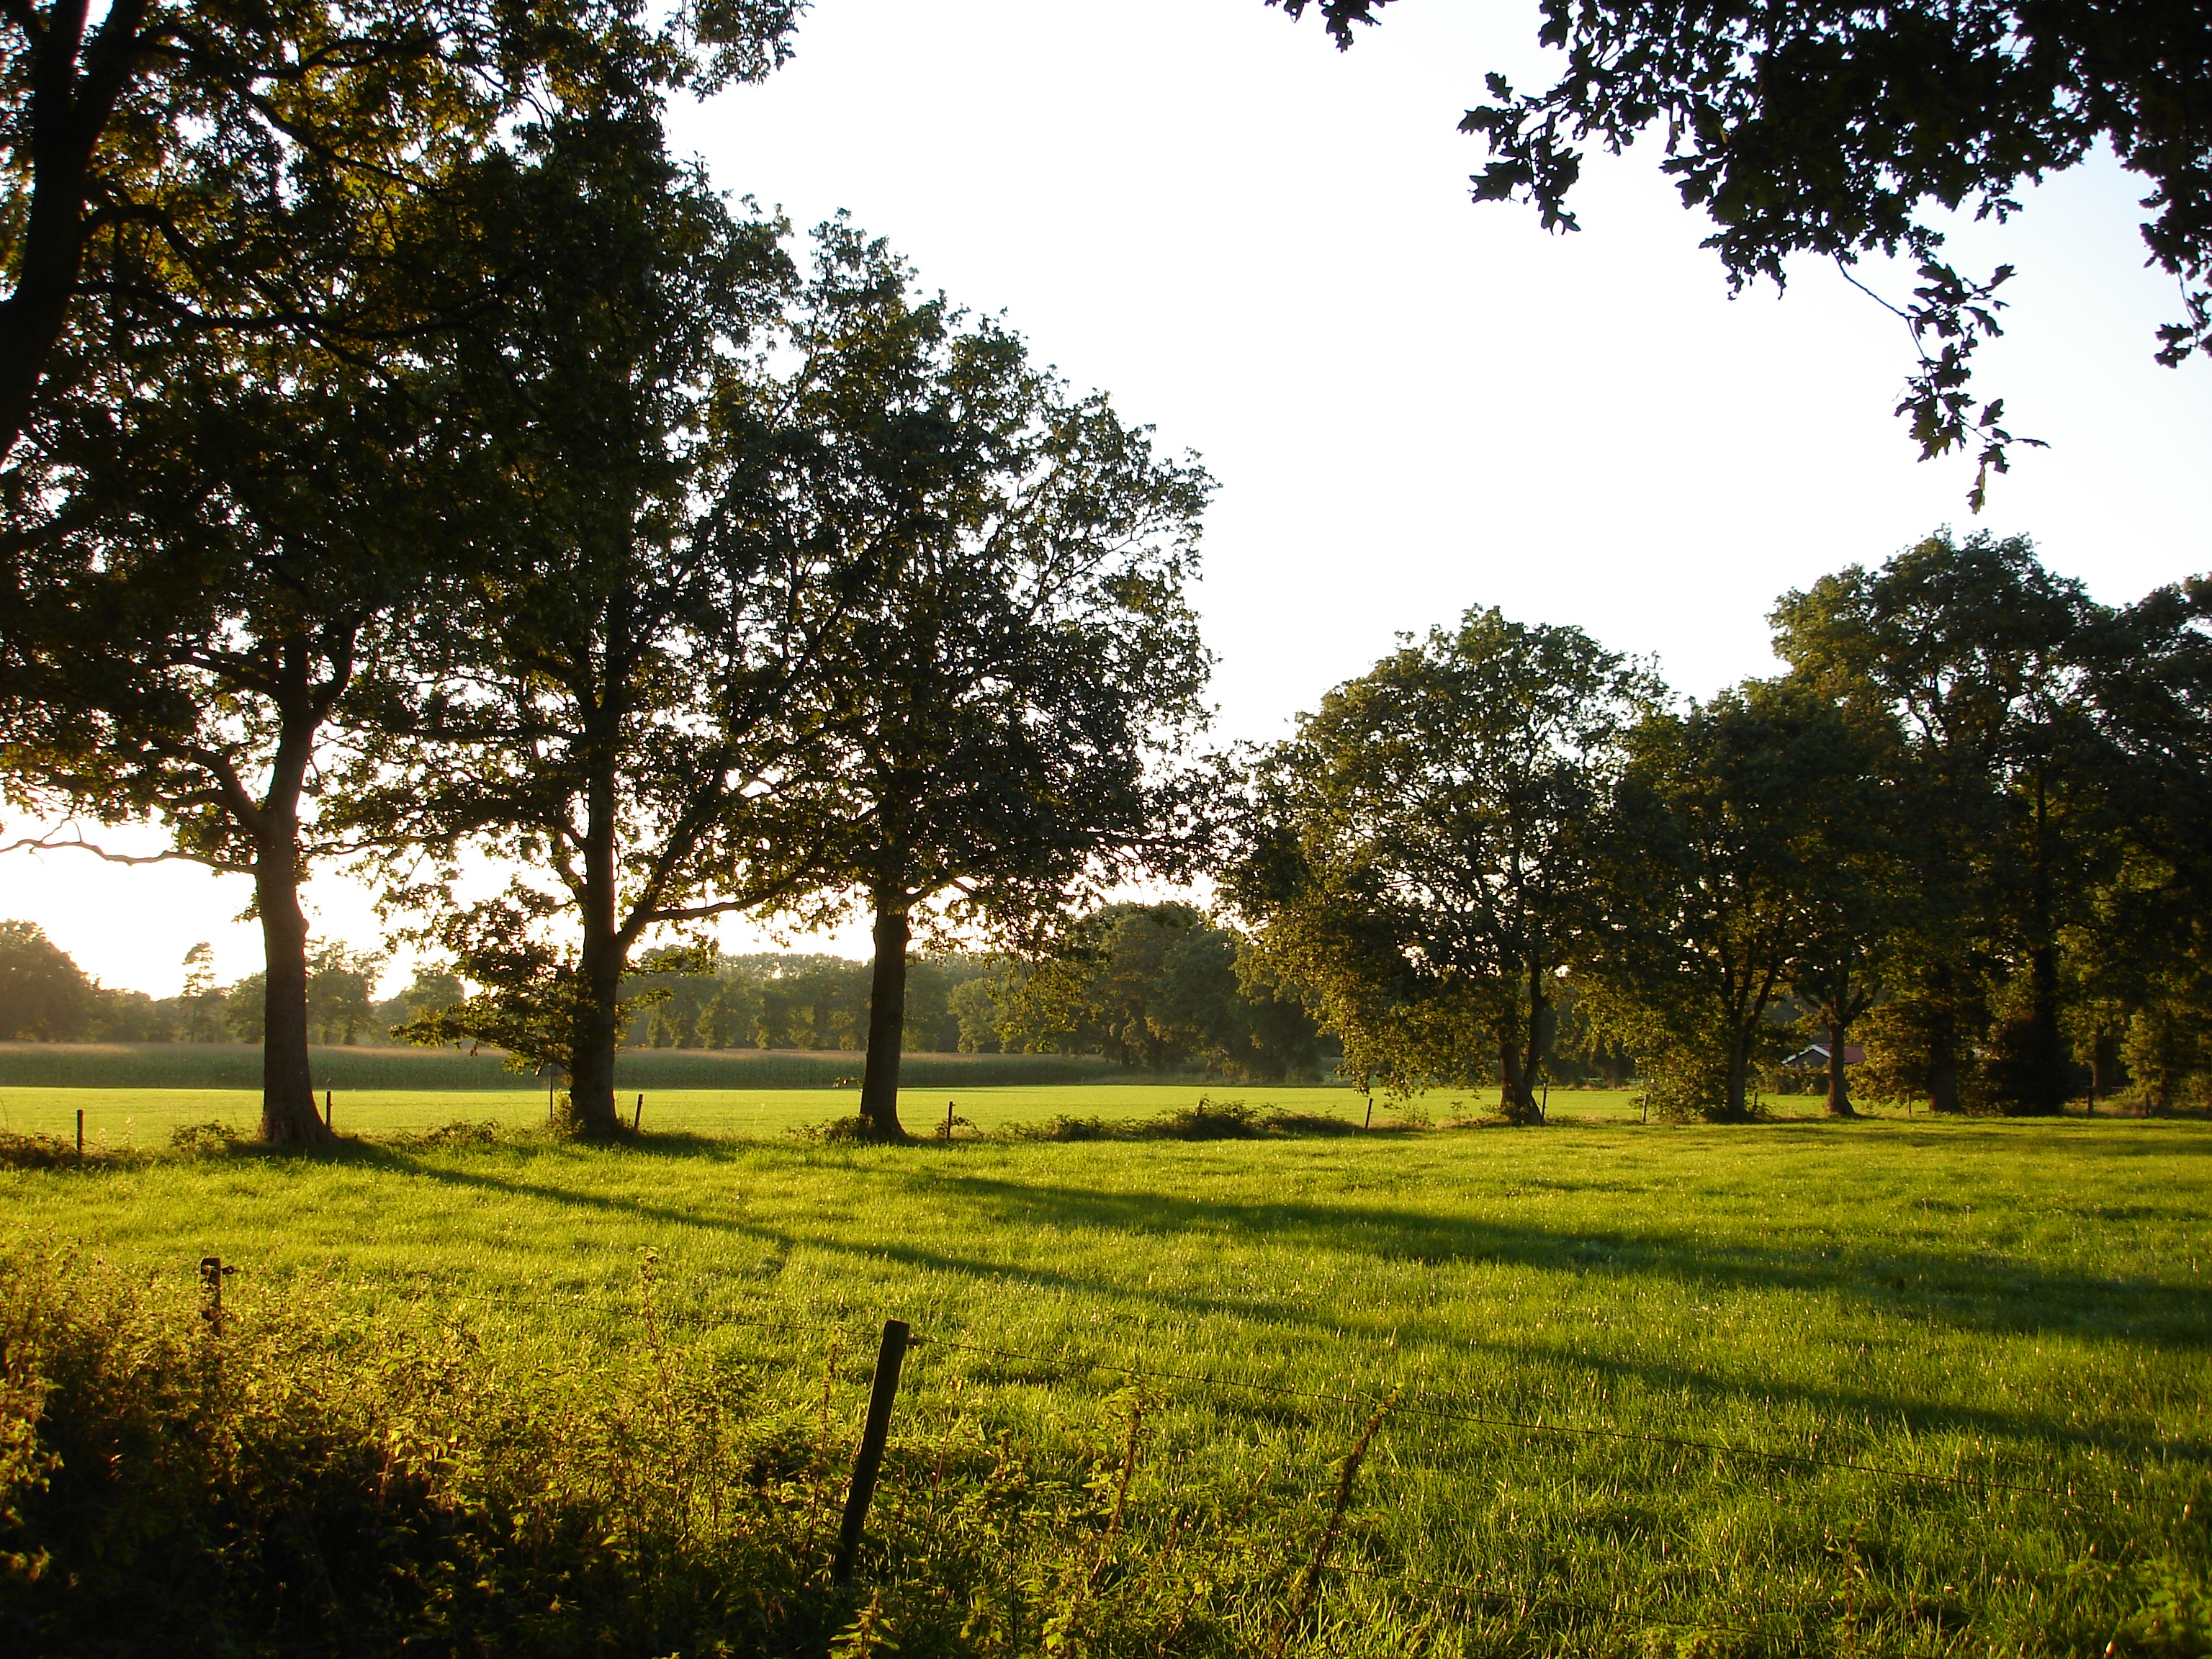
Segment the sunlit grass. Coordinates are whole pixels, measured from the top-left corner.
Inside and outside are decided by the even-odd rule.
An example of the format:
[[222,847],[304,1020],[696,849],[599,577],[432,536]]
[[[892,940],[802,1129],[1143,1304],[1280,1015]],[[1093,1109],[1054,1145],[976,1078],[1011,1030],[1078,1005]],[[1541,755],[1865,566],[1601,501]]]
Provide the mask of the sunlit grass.
[[[1367,1102],[1353,1090],[1192,1081],[1186,1084],[1113,1083],[1036,1087],[908,1089],[901,1092],[901,1115],[911,1133],[927,1134],[942,1123],[948,1102],[964,1124],[988,1133],[1060,1115],[1122,1120],[1188,1109],[1201,1097],[1363,1121]],[[83,1110],[89,1147],[165,1149],[174,1128],[217,1122],[246,1133],[259,1121],[259,1094],[249,1090],[0,1087],[0,1130],[73,1139],[76,1111]],[[628,1121],[643,1094],[642,1127],[658,1132],[714,1136],[770,1137],[854,1113],[857,1091],[820,1089],[623,1091],[618,1100]],[[497,1091],[332,1091],[333,1125],[343,1133],[374,1137],[459,1121],[493,1122],[518,1130],[544,1127],[548,1093],[541,1086]],[[1550,1097],[1553,1112],[1561,1118],[1635,1118],[1634,1095],[1629,1091],[1559,1091]],[[1415,1103],[1417,1113],[1439,1121],[1488,1110],[1494,1103],[1488,1091],[1431,1094]],[[1372,1115],[1377,1126],[1402,1122],[1405,1114],[1378,1097]]]
[[[1368,1463],[1322,1613],[1345,1632],[1334,1651],[1388,1653],[1425,1617],[1440,1651],[1644,1652],[1698,1629],[1722,1651],[2102,1652],[2160,1582],[2202,1579],[2212,1560],[2205,1400],[2212,1395],[2212,1125],[2161,1122],[1803,1122],[1748,1128],[1640,1127],[1593,1095],[1611,1121],[1246,1142],[1011,1143],[889,1149],[719,1135],[828,1116],[836,1094],[740,1100],[648,1097],[642,1146],[592,1150],[534,1137],[474,1149],[361,1148],[325,1160],[239,1157],[0,1176],[9,1219],[161,1277],[214,1253],[242,1267],[234,1295],[272,1297],[307,1279],[392,1322],[459,1321],[518,1364],[635,1339],[644,1275],[671,1329],[798,1376],[834,1369],[840,1422],[851,1422],[883,1317],[908,1319],[928,1345],[911,1361],[887,1503],[956,1420],[1045,1446],[1112,1443],[1111,1395],[1133,1386],[1150,1396],[1146,1480],[1249,1481],[1300,1510],[1379,1398],[1399,1395]],[[1197,1090],[981,1092],[959,1111],[981,1121],[1189,1105]],[[341,1128],[384,1109],[431,1121],[483,1114],[459,1103],[339,1097]],[[1863,1470],[1730,1456],[1714,1445],[1873,1466]],[[8,1091],[9,1111],[59,1109]],[[1265,1089],[1213,1093],[1272,1104]]]

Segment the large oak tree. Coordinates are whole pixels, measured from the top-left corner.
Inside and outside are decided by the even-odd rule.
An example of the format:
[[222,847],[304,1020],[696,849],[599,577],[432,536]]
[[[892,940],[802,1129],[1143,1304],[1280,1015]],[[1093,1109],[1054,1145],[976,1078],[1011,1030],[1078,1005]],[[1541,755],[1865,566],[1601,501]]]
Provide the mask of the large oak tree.
[[[624,993],[632,952],[644,943],[805,889],[830,812],[799,804],[825,769],[818,732],[826,656],[844,617],[855,557],[801,505],[848,471],[846,456],[792,418],[793,377],[804,378],[808,308],[861,302],[833,284],[795,301],[777,223],[740,217],[665,152],[657,112],[647,100],[630,109],[561,118],[524,137],[524,161],[485,168],[473,206],[486,246],[500,247],[495,301],[451,340],[453,417],[487,434],[482,476],[455,530],[473,549],[471,566],[418,608],[404,653],[365,705],[343,815],[398,881],[392,902],[419,914],[418,937],[445,948],[478,994],[414,1025],[427,1041],[467,1036],[500,1043],[520,1065],[555,1065],[570,1075],[571,1128],[599,1136],[617,1131],[612,1074],[618,1041],[639,1006]],[[514,872],[504,893],[472,898],[466,884],[488,864]]]
[[1179,769],[1210,666],[1183,589],[1195,570],[1199,519],[1212,483],[1195,462],[1156,456],[1148,431],[1124,423],[1103,395],[1073,396],[1006,329],[915,291],[907,269],[881,247],[836,224],[823,230],[820,281],[869,292],[866,307],[815,309],[828,329],[810,332],[793,416],[846,460],[839,487],[811,497],[812,532],[862,555],[871,580],[854,607],[834,724],[840,793],[834,882],[872,917],[875,957],[860,1116],[873,1134],[899,1135],[896,1099],[908,949],[917,916],[949,918],[991,931],[1005,944],[1031,942],[1069,907],[1140,871],[1170,869],[1188,851],[1190,774]]
[[1433,1083],[1470,1085],[1494,1067],[1509,1121],[1536,1122],[1558,975],[1585,952],[1602,920],[1592,903],[1598,831],[1622,761],[1624,733],[1659,691],[1650,674],[1569,627],[1516,624],[1494,610],[1470,610],[1455,630],[1436,629],[1332,692],[1259,769],[1253,826],[1231,890],[1259,932],[1259,960],[1285,981],[1305,988],[1355,1070],[1403,1092]]

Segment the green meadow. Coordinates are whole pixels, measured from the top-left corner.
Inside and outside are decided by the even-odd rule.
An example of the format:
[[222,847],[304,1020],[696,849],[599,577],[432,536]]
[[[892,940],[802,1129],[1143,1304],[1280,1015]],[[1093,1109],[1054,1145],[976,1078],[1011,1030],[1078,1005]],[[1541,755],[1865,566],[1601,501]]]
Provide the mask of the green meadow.
[[[1344,1119],[1344,1128],[1245,1139],[1044,1140],[994,1136],[1009,1123],[1189,1108],[1195,1090],[1097,1086],[956,1096],[978,1132],[945,1144],[883,1148],[781,1133],[835,1114],[835,1094],[649,1095],[638,1144],[586,1148],[542,1136],[543,1096],[337,1097],[338,1127],[369,1137],[329,1158],[156,1157],[0,1175],[9,1230],[25,1246],[149,1284],[185,1288],[205,1254],[239,1268],[226,1293],[240,1317],[307,1300],[398,1340],[461,1330],[483,1364],[526,1377],[665,1341],[761,1376],[786,1407],[822,1410],[826,1443],[849,1457],[881,1320],[905,1319],[923,1340],[907,1364],[879,1507],[888,1537],[927,1537],[952,1443],[1024,1447],[1068,1486],[1119,1479],[1131,1519],[1170,1540],[1200,1493],[1246,1493],[1222,1522],[1284,1567],[1276,1601],[1316,1554],[1310,1605],[1163,1652],[2174,1654],[2212,1652],[2212,1125],[2185,1121],[1784,1121],[1749,1127],[1639,1125],[1626,1097],[1555,1093],[1551,1128],[1381,1127],[1358,1133],[1351,1091],[1216,1089],[1222,1099]],[[187,1091],[0,1091],[11,1128],[55,1134],[78,1103],[103,1133],[163,1145],[168,1125],[248,1117],[250,1097]],[[925,1639],[927,1570],[884,1559],[878,1595],[915,1597],[911,1652],[1045,1651],[1044,1636]],[[1333,1526],[1343,1456],[1388,1401]],[[514,1125],[494,1139],[419,1133],[453,1119]],[[916,1129],[946,1096],[916,1091],[902,1107]]]
[[[900,1113],[910,1133],[932,1133],[952,1106],[957,1133],[999,1132],[1061,1116],[1130,1121],[1193,1107],[1200,1099],[1337,1119],[1350,1126],[1366,1122],[1368,1102],[1352,1089],[1213,1084],[1110,1084],[966,1088],[954,1085],[902,1090]],[[166,1149],[177,1128],[217,1123],[247,1133],[259,1123],[259,1091],[243,1089],[14,1087],[0,1085],[0,1133],[74,1138],[76,1111],[84,1111],[88,1147],[113,1151]],[[642,1103],[640,1127],[659,1133],[769,1138],[830,1121],[854,1110],[854,1091],[796,1089],[629,1090],[620,1097],[627,1117]],[[545,1126],[549,1103],[544,1086],[532,1089],[332,1091],[332,1126],[345,1133],[375,1138],[459,1122],[491,1123],[518,1131]],[[1477,1115],[1492,1103],[1490,1091],[1428,1095],[1402,1107],[1377,1097],[1371,1116],[1376,1127],[1435,1123]],[[1634,1092],[1595,1091],[1553,1091],[1553,1114],[1560,1119],[1632,1121],[1638,1115]]]

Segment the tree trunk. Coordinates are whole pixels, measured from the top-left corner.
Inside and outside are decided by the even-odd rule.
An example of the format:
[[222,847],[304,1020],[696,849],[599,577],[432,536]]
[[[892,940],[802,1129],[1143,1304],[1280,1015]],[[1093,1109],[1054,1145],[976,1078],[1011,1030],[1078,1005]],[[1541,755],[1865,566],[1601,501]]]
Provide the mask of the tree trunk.
[[1824,1023],[1828,1041],[1826,1114],[1832,1117],[1849,1118],[1858,1116],[1849,1097],[1844,1050],[1849,1023],[1831,1019]]
[[1960,1097],[1955,1018],[1948,1006],[1939,1003],[1930,1024],[1928,1040],[1927,1066],[1930,1113],[1957,1115],[1964,1110]]
[[2095,1034],[2091,1048],[2091,1074],[2088,1108],[2094,1114],[2098,1103],[2113,1091],[2118,1056],[2118,1035],[2109,1029],[2100,1027]]
[[1749,1033],[1739,1030],[1732,1036],[1727,1066],[1724,1116],[1730,1121],[1741,1121],[1748,1117],[1747,1087]]
[[256,904],[262,924],[265,970],[262,1139],[273,1146],[325,1146],[333,1139],[316,1108],[308,1050],[307,996],[307,923],[298,896],[298,854],[288,836],[281,845],[265,841],[256,854]]
[[1544,1120],[1543,1109],[1536,1097],[1537,1083],[1547,1065],[1552,1035],[1551,1008],[1540,963],[1532,960],[1528,966],[1528,988],[1527,1040],[1521,1066],[1524,1099],[1530,1122],[1541,1123]]
[[2062,1114],[2072,1091],[2072,1066],[2060,1024],[2060,987],[2057,947],[2045,943],[2035,949],[2031,960],[2031,1012],[2027,1036],[2028,1050],[2021,1109],[2034,1115]]
[[1501,1113],[1507,1121],[1519,1126],[1534,1122],[1533,1103],[1530,1098],[1516,1036],[1510,1030],[1501,1035],[1499,1045],[1501,1073]]
[[617,1010],[628,946],[618,933],[613,782],[609,775],[593,778],[588,786],[581,904],[582,938],[578,963],[577,997],[571,1019],[569,1113],[566,1127],[572,1133],[596,1139],[618,1137],[623,1127],[615,1104],[613,1073],[619,1036]]
[[21,228],[13,292],[0,305],[0,456],[13,451],[28,422],[46,365],[66,324],[68,310],[79,286],[87,234],[84,211],[90,161],[133,75],[148,0],[117,0],[89,41],[84,38],[85,9],[47,9],[30,46],[28,139],[29,211]]
[[2019,1048],[2010,1058],[2004,1109],[2021,1115],[2042,1115],[2060,1114],[2071,1091],[2071,1069],[2059,1022],[2060,990],[2051,883],[2046,785],[2040,764],[2036,775],[2033,862],[2031,896],[2030,1006],[2024,1030],[2018,1033]]
[[879,897],[873,924],[874,957],[872,979],[866,1054],[860,1108],[860,1118],[869,1134],[888,1140],[906,1138],[899,1119],[897,1098],[902,1047],[910,922],[902,902]]

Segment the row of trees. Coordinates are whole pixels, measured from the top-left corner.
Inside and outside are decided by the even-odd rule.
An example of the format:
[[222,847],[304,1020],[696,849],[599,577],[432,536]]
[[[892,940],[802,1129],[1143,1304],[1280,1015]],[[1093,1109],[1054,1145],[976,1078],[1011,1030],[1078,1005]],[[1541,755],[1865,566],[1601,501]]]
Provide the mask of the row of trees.
[[[264,1133],[280,1142],[321,1139],[306,1065],[311,966],[300,885],[319,860],[351,860],[382,883],[395,918],[451,957],[474,994],[412,1022],[419,1039],[485,1041],[571,1072],[577,1127],[613,1133],[612,1054],[641,1009],[624,992],[637,951],[673,936],[705,967],[705,928],[732,911],[775,911],[801,925],[858,908],[875,927],[863,1117],[892,1134],[909,940],[955,924],[1033,950],[1063,910],[1131,874],[1192,869],[1226,781],[1188,763],[1207,663],[1184,598],[1207,477],[1030,362],[1018,338],[917,290],[900,262],[841,222],[823,228],[803,270],[781,222],[732,208],[665,149],[661,100],[772,68],[798,9],[781,0],[649,12],[625,0],[234,6],[128,0],[94,14],[58,2],[6,13],[4,299],[0,307],[0,787],[48,844],[88,845],[70,823],[161,822],[177,856],[250,875],[266,945]],[[2075,830],[2177,810],[2154,776],[2188,760],[2148,732],[2193,718],[2186,691],[2111,672],[2116,628],[2190,671],[2191,594],[2109,617],[2065,594],[2063,664],[1954,744],[1948,680],[1926,695],[1883,678],[1919,672],[1911,627],[1870,621],[1874,665],[1805,661],[1790,684],[1647,719],[1646,690],[1606,662],[1547,741],[1592,761],[1597,823],[1674,826],[1657,840],[1562,832],[1542,852],[1559,881],[1478,871],[1450,930],[1351,923],[1362,882],[1382,918],[1418,914],[1395,876],[1360,876],[1328,850],[1332,758],[1270,768],[1237,891],[1277,951],[1269,983],[1304,985],[1350,1052],[1407,1073],[1368,1032],[1382,1008],[1442,1059],[1476,1009],[1518,1110],[1547,1064],[1560,985],[1591,1019],[1664,1054],[1690,1092],[1740,1100],[1749,1042],[1777,986],[1816,988],[1774,952],[1685,943],[1741,921],[1711,869],[1748,806],[1828,815],[1839,848],[1867,821],[1826,801],[1858,759],[1884,780],[2000,776],[1925,800],[1979,812],[1954,849],[1732,853],[1741,881],[1796,894],[1812,870],[1915,871],[1917,903],[1956,908],[1959,931],[1879,929],[1881,984],[1914,983],[1939,1098],[1984,1022],[2002,1097],[2049,1103],[2068,1019],[2094,1003],[2133,1033],[2181,969],[2154,951],[2091,972],[2083,909],[2191,915],[2164,885],[2193,880],[2172,836]],[[1576,168],[1563,130],[1620,143],[1663,114],[1691,147],[1672,167],[1722,221],[1732,272],[1775,274],[1788,252],[1910,248],[1927,263],[1917,323],[1941,342],[1908,400],[1930,448],[1978,434],[2002,465],[2000,410],[1965,401],[1966,352],[1994,325],[1990,289],[1941,266],[1914,211],[2076,160],[2100,133],[2175,189],[2202,170],[2202,125],[2136,94],[2203,69],[2202,46],[2157,34],[2138,56],[1968,112],[1936,83],[1784,72],[1892,45],[1894,22],[1747,14],[1730,54],[1675,51],[1677,21],[1602,5],[1547,38],[1652,70],[1569,77],[1533,101],[1502,85],[1470,119],[1500,155],[1480,194],[1531,193],[1554,223]],[[1840,167],[1863,105],[1919,131],[2027,133],[1976,168]],[[1936,43],[2081,42],[2081,20],[1995,8],[1914,11]],[[1645,883],[1564,921],[1585,842]],[[2188,282],[2201,275],[2202,240],[2168,212],[2153,253]],[[1412,884],[1462,880],[1409,824]],[[1849,1024],[1876,969],[1843,968],[1829,1006]],[[1326,0],[1340,40],[1382,2]],[[2203,331],[2177,324],[2169,358],[2196,349]],[[2002,878],[1980,834],[2010,836]]]
[[1884,1092],[1925,1097],[1936,1109],[2054,1113],[2081,1091],[2110,1092],[2122,1062],[2155,1101],[2212,1077],[2212,582],[2197,578],[2114,610],[2042,568],[2026,540],[1935,536],[1874,570],[1854,567],[1783,599],[1772,616],[1784,673],[1683,708],[1650,672],[1571,628],[1522,625],[1478,610],[1334,690],[1258,768],[1252,817],[1230,889],[1255,933],[1259,968],[1305,991],[1354,1072],[1398,1089],[1498,1080],[1508,1115],[1532,1121],[1565,1029],[1584,1054],[1629,1053],[1662,1109],[1741,1118],[1756,1068],[1795,1023],[1826,1037],[1829,1111],[1850,1113],[1844,1051],[1864,1025]]
[[380,880],[404,936],[443,951],[474,994],[409,1025],[417,1040],[483,1042],[569,1073],[577,1127],[611,1134],[615,1047],[661,987],[629,987],[636,952],[672,935],[689,942],[655,965],[707,967],[712,921],[743,910],[817,923],[858,907],[877,934],[863,1115],[891,1134],[913,930],[953,921],[1019,945],[1075,896],[1182,856],[1194,781],[1179,759],[1209,666],[1183,596],[1210,480],[1193,462],[1164,458],[1100,396],[1074,396],[1005,328],[920,290],[898,259],[840,221],[820,228],[803,269],[781,222],[734,210],[664,151],[653,42],[642,37],[489,141],[447,157],[414,185],[369,191],[289,142],[269,158],[287,182],[266,204],[298,249],[322,237],[318,305],[360,325],[346,335],[179,325],[160,238],[104,242],[106,280],[83,295],[5,472],[7,610],[0,622],[0,775],[19,808],[107,823],[160,819],[178,856],[251,875],[266,950],[264,1133],[279,1141],[319,1138],[307,1066],[312,971],[300,885],[317,862],[344,858]]
[[[1534,1121],[1546,1082],[1639,1075],[1662,1110],[1739,1119],[1784,1051],[1823,1038],[1828,1110],[1849,1115],[1853,1039],[1867,1051],[1861,1087],[1949,1110],[2049,1113],[2130,1082],[2158,1105],[2205,1094],[2212,1073],[2212,583],[2194,580],[2115,610],[2044,569],[2025,540],[1936,535],[1873,570],[1856,567],[1784,598],[1772,614],[1784,673],[1685,706],[1650,671],[1566,627],[1528,626],[1478,610],[1339,688],[1216,803],[1232,852],[1218,870],[1245,926],[1231,929],[1185,904],[1108,904],[1031,941],[1026,956],[882,949],[872,966],[827,957],[704,957],[696,945],[647,950],[608,1000],[634,1046],[840,1048],[1028,1049],[1099,1054],[1146,1073],[1189,1067],[1258,1079],[1342,1072],[1392,1092],[1498,1083],[1508,1116]],[[393,1024],[420,1041],[498,1039],[540,1012],[474,968],[495,948],[535,968],[559,947],[489,928],[528,886],[483,907],[450,905],[439,924],[477,986],[431,972],[382,1009],[368,1002],[375,962],[326,945],[307,961],[309,1025],[327,1042]],[[96,992],[33,928],[9,923],[0,943],[0,1009],[24,1035],[64,1036],[92,1018]],[[266,981],[214,988],[201,951],[190,959],[179,1023],[260,1036]],[[567,1057],[553,1042],[506,1045],[525,1064]],[[1038,891],[1026,917],[1042,929],[1062,908],[1058,894]]]
[[[917,951],[908,959],[902,1048],[939,1053],[1045,1052],[1105,1057],[1128,1071],[1159,1074],[1200,1068],[1212,1075],[1265,1080],[1318,1076],[1333,1068],[1336,1056],[1299,1003],[1255,981],[1247,940],[1185,903],[1108,905],[1068,928],[1053,955],[1032,962],[982,951]],[[702,973],[690,951],[647,950],[623,993],[638,1008],[622,1036],[625,1047],[700,1050],[785,1049],[857,1051],[868,1045],[873,964],[830,955],[781,952],[720,957]],[[216,983],[204,944],[187,954],[180,994],[166,999],[98,987],[32,923],[0,922],[0,1040],[261,1043],[265,1035],[265,975],[257,973],[227,986]],[[429,966],[388,1000],[374,997],[383,959],[326,941],[309,952],[307,1029],[318,1044],[374,1043],[466,1001],[469,989],[458,976]]]
[[[0,921],[0,1041],[213,1043],[232,1042],[262,1043],[266,1031],[265,973],[254,973],[227,986],[216,981],[210,945],[198,944],[184,957],[181,990],[172,998],[100,986],[33,922]],[[379,1003],[374,995],[383,960],[379,955],[355,952],[342,943],[325,942],[308,951],[306,977],[307,1029],[312,1042],[345,1045],[386,1041],[392,1027],[465,995],[453,975],[424,974],[398,995]]]

